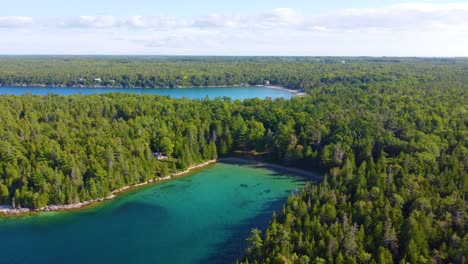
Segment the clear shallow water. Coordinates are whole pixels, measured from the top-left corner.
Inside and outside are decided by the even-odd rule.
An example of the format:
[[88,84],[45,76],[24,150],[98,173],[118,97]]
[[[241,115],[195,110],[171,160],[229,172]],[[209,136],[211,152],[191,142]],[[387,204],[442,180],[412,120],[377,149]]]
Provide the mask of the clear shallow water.
[[218,163],[185,177],[140,189],[120,195],[114,200],[103,203],[96,207],[72,212],[52,212],[18,218],[0,218],[0,263],[234,263],[241,255],[246,246],[245,238],[249,236],[252,227],[266,228],[273,211],[280,211],[288,195],[304,183],[305,179],[272,170],[253,168],[249,166]]
[[153,94],[166,96],[170,96],[176,98],[182,98],[197,99],[204,98],[207,96],[212,99],[218,97],[226,96],[235,99],[239,99],[243,100],[249,98],[253,98],[257,97],[262,99],[267,97],[276,98],[283,98],[288,99],[294,96],[293,93],[283,90],[264,87],[257,87],[218,87],[208,88],[204,87],[182,88],[162,88],[158,89],[142,88],[80,88],[68,87],[64,88],[58,87],[0,87],[0,94],[22,95],[23,94],[29,93],[37,95],[45,95],[49,93],[53,93],[62,95],[83,94],[99,94],[113,92],[118,92],[142,94]]

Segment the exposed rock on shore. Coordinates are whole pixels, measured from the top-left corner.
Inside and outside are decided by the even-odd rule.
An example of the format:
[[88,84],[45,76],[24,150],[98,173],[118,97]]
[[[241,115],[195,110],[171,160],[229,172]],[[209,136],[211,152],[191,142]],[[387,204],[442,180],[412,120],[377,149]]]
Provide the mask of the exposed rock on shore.
[[216,160],[214,159],[190,167],[185,171],[173,173],[167,176],[151,179],[147,181],[133,185],[123,187],[112,191],[110,195],[106,197],[71,204],[55,205],[48,205],[44,207],[35,209],[21,208],[16,209],[11,206],[7,205],[0,205],[0,214],[7,215],[14,215],[23,214],[31,212],[50,211],[60,211],[78,209],[89,205],[95,203],[113,199],[119,193],[129,189],[145,185],[150,183],[167,180],[182,175],[191,171],[192,170],[203,167],[216,162]]

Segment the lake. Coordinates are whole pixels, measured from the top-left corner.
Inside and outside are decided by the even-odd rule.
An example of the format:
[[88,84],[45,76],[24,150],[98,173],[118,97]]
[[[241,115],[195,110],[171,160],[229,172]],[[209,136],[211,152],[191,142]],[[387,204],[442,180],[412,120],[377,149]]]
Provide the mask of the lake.
[[207,263],[234,263],[242,254],[247,245],[246,240],[252,228],[266,228],[274,210],[279,213],[288,195],[295,191],[304,184],[305,179],[283,172],[249,166],[224,163],[216,163],[183,177],[153,185],[140,188],[120,195],[114,200],[101,203],[91,208],[70,212],[48,212],[16,218],[0,218],[0,263]]
[[152,94],[181,98],[197,99],[204,98],[207,96],[212,99],[218,97],[226,96],[235,99],[239,99],[243,100],[249,98],[253,98],[257,97],[263,99],[269,97],[274,98],[283,98],[288,99],[294,96],[290,91],[265,87],[252,86],[226,87],[211,87],[175,88],[159,88],[155,89],[147,88],[86,88],[64,87],[11,87],[5,86],[0,88],[0,94],[22,95],[23,94],[29,93],[37,95],[45,95],[49,93],[53,93],[62,95],[83,94],[88,94],[116,92],[143,94]]

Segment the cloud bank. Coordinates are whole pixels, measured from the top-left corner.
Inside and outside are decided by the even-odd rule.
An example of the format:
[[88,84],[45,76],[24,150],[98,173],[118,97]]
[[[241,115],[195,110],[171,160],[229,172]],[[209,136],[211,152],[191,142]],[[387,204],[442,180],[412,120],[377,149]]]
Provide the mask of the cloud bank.
[[462,26],[467,28],[468,24],[468,4],[401,4],[380,8],[344,9],[310,18],[309,25],[322,27],[328,29],[340,31],[371,29],[381,29],[398,31],[402,30],[407,31],[424,29],[425,30],[440,29],[444,27]]
[[23,27],[28,26],[33,24],[34,22],[33,18],[25,16],[7,16],[1,17],[0,15],[0,27],[5,28],[19,27]]
[[[369,29],[402,30],[443,29],[445,27],[451,27],[464,28],[468,27],[468,4],[399,4],[380,8],[343,9],[323,14],[313,15],[303,14],[299,11],[288,8],[279,8],[242,15],[234,15],[214,14],[190,20],[164,16],[131,16],[127,17],[105,16],[82,16],[69,20],[64,20],[62,24],[68,27],[85,28],[125,28],[163,30],[169,29],[192,28],[205,29],[274,30],[280,28],[286,28],[292,30],[318,30],[347,31]],[[7,17],[0,20],[0,24],[23,25],[32,24],[32,19],[27,17]]]
[[[21,16],[9,17],[0,17],[0,29],[2,34],[9,37],[8,41],[0,40],[0,50],[15,53],[47,53],[47,49],[58,53],[103,54],[183,54],[272,55],[347,55],[458,56],[468,56],[468,8],[468,4],[432,4],[414,3],[393,5],[377,8],[364,8],[340,9],[325,13],[309,14],[290,8],[277,8],[269,10],[260,10],[239,14],[215,13],[188,19],[172,16],[86,16],[67,18],[44,19]],[[44,44],[27,46],[13,43],[22,40],[32,41],[37,42],[46,38],[58,40],[62,43],[72,43],[79,42],[81,46],[74,44],[66,49],[49,48]],[[113,46],[96,47],[95,40],[112,41]],[[30,37],[21,35],[11,28],[20,28],[31,31]]]

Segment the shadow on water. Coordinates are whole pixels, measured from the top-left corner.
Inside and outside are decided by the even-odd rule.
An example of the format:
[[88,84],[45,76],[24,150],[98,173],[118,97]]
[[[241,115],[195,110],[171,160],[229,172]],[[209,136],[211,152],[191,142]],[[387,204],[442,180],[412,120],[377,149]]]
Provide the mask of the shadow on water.
[[250,236],[252,228],[258,228],[263,231],[267,228],[272,216],[273,211],[280,212],[286,201],[286,197],[282,199],[273,199],[267,203],[263,209],[256,212],[255,216],[247,219],[235,225],[225,225],[222,229],[228,230],[231,235],[224,242],[212,244],[211,247],[218,249],[216,252],[196,262],[197,263],[207,263],[220,264],[235,263],[237,259],[241,259],[248,245],[246,239]]
[[174,184],[164,184],[166,185],[161,185],[159,188],[159,190],[164,190],[171,189],[177,186]]
[[141,202],[137,202],[131,201],[133,202],[128,202],[121,205],[115,208],[111,213],[111,215],[116,216],[122,215],[126,216],[131,215],[138,215],[138,217],[143,217],[147,219],[159,219],[167,215],[168,213],[166,209],[162,207],[157,205]]
[[[281,211],[283,206],[286,202],[287,197],[274,199],[267,203],[262,210],[256,212],[255,216],[247,219],[235,225],[227,225],[222,228],[228,230],[231,235],[224,242],[213,244],[212,247],[218,249],[216,252],[207,257],[200,260],[196,263],[217,263],[221,264],[228,263],[234,263],[243,257],[245,249],[247,248],[248,244],[246,240],[250,235],[253,228],[258,228],[264,232],[271,220],[272,214],[275,210],[279,214]],[[293,182],[300,183],[304,183],[307,181],[318,183],[323,178],[317,173],[310,172],[302,173],[273,165],[271,166],[267,164],[262,165],[256,164],[252,164],[249,162],[241,163],[237,161],[224,160],[219,163],[241,166],[253,167],[262,169],[266,169],[270,171],[269,176],[273,179],[283,179],[286,177],[290,178],[291,175],[295,175]],[[288,195],[296,191],[300,191],[302,187],[298,187],[296,190],[284,192]],[[267,193],[271,192],[271,189],[267,189],[262,192]],[[241,184],[241,187],[248,187],[244,184]]]
[[270,175],[275,176],[279,178],[289,177],[294,174],[295,181],[299,182],[310,181],[316,183],[321,181],[323,177],[319,172],[305,170],[293,168],[284,167],[280,165],[275,164],[261,163],[253,163],[247,159],[246,161],[240,160],[221,160],[217,162],[220,163],[239,166],[253,167],[254,168],[263,169],[271,171]]

